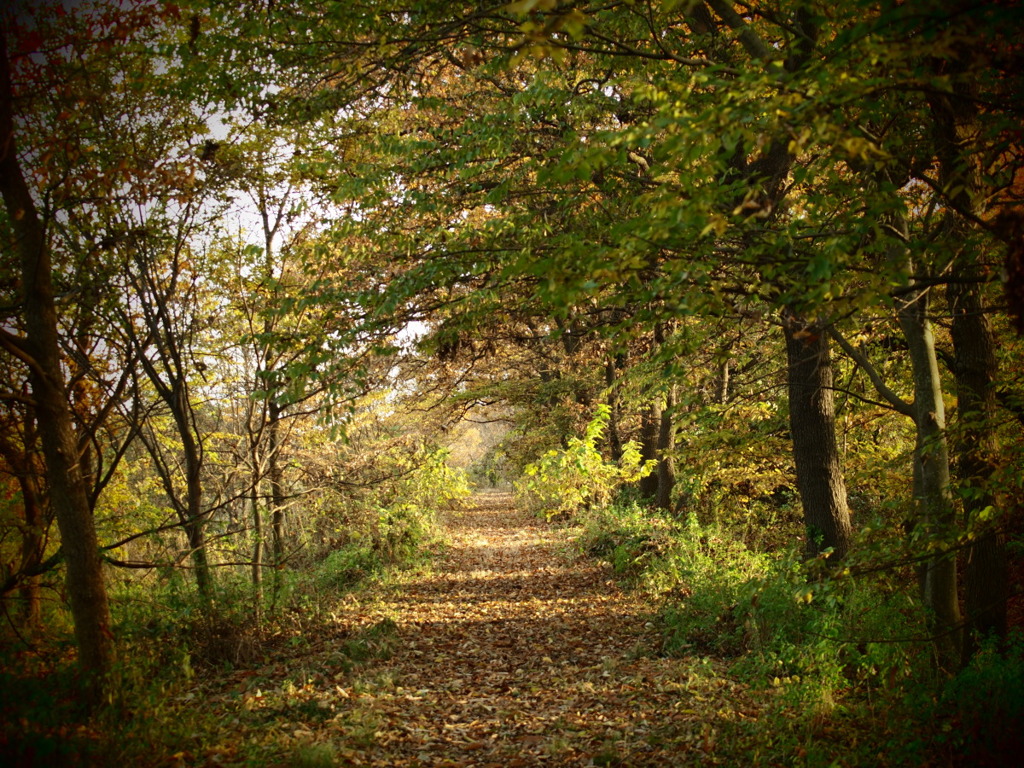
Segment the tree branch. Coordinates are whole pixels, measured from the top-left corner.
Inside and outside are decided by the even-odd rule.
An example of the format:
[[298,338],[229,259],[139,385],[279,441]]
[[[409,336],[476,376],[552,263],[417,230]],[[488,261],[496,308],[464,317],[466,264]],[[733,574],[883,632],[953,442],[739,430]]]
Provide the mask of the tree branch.
[[719,17],[732,29],[737,33],[737,38],[752,57],[758,60],[767,60],[771,58],[771,50],[750,26],[741,17],[727,0],[707,0],[707,2]]
[[886,385],[877,370],[864,354],[852,346],[838,330],[834,325],[827,329],[830,335],[850,358],[866,373],[877,391],[885,400],[889,402],[896,411],[911,418],[916,417],[913,405],[902,398]]

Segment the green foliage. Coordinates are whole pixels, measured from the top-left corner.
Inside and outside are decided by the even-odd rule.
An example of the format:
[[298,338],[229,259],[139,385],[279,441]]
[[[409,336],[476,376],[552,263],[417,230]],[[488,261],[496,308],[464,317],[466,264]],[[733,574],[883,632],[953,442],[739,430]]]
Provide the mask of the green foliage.
[[382,575],[392,566],[406,564],[420,560],[435,539],[435,514],[410,504],[387,509],[381,509],[363,528],[351,532],[344,542],[326,554],[313,568],[308,585],[323,595],[328,604],[340,592],[349,591],[367,579]]
[[671,574],[674,586],[662,610],[666,650],[671,653],[699,652],[738,656],[757,640],[757,629],[749,610],[752,593],[770,565],[765,557],[749,550],[739,542],[723,534],[719,527],[701,527],[692,515],[686,525],[680,528],[677,544],[673,550],[671,559],[662,569]]
[[299,746],[288,763],[291,768],[332,768],[337,765],[337,749],[332,743],[314,743]]
[[329,553],[319,565],[314,573],[317,586],[321,588],[346,590],[370,575],[378,572],[384,566],[381,557],[370,545],[354,543]]
[[[882,578],[829,575],[823,561],[804,562],[795,546],[773,557],[750,549],[734,536],[737,532],[718,525],[701,525],[693,514],[685,522],[650,511],[628,500],[584,513],[579,542],[585,552],[610,562],[619,575],[661,599],[660,619],[665,653],[687,657],[708,654],[731,659],[732,672],[756,688],[774,691],[773,703],[759,721],[747,724],[737,736],[775,757],[802,751],[811,765],[829,765],[828,748],[809,746],[824,723],[835,723],[846,712],[857,712],[857,719],[871,718],[871,706],[902,707],[902,691],[929,685],[932,677],[922,612],[913,600]],[[851,764],[870,764],[873,756],[856,756]]]
[[678,523],[649,510],[634,499],[629,499],[627,494],[620,493],[614,503],[590,509],[578,517],[582,524],[578,546],[587,554],[610,562],[617,574],[628,579],[643,580],[649,584],[662,566],[672,558],[674,550],[678,547]]
[[567,448],[547,452],[540,460],[526,467],[525,476],[516,483],[516,495],[528,509],[551,518],[560,515],[572,515],[583,509],[602,506],[610,501],[615,491],[624,484],[634,482],[655,470],[656,462],[642,460],[637,443],[631,441],[623,447],[623,455],[618,464],[606,461],[596,446],[602,437],[610,419],[610,408],[601,403],[582,438],[569,438]]
[[725,406],[698,403],[680,418],[682,460],[677,461],[676,486],[682,507],[693,514],[702,525],[719,528],[759,549],[762,543],[770,548],[788,543],[800,518],[793,502],[796,494],[790,451],[784,438],[788,429],[786,411],[776,402],[749,402],[745,399]]
[[940,750],[970,765],[985,766],[1009,765],[1017,760],[1024,750],[1024,634],[1018,629],[1011,634],[1003,649],[997,642],[990,642],[974,657],[968,666],[947,682],[934,708],[935,719],[947,725],[934,730],[934,738]]
[[448,462],[449,450],[437,448],[428,448],[418,460],[418,465],[404,486],[404,494],[408,504],[438,510],[455,508],[471,494],[468,477],[464,470],[453,468]]

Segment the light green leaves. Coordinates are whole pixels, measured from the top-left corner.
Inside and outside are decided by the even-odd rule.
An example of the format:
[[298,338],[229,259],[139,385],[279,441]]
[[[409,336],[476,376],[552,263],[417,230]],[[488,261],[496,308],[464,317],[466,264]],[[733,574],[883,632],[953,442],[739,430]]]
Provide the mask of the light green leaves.
[[527,507],[550,518],[560,514],[572,515],[584,508],[607,503],[615,491],[624,484],[634,482],[654,471],[657,462],[642,459],[638,446],[632,441],[625,445],[621,460],[617,463],[607,462],[596,447],[598,441],[602,438],[610,420],[610,408],[605,404],[599,404],[593,419],[588,424],[583,438],[570,438],[565,449],[548,451],[540,460],[527,466],[524,470],[525,475],[516,485],[516,493]]

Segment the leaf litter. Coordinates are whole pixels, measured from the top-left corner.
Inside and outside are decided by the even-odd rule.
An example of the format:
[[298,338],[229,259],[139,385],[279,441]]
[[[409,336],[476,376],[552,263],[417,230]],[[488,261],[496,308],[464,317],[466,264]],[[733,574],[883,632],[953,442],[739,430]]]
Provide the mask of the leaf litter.
[[255,671],[247,670],[225,677],[219,692],[205,691],[202,698],[230,718],[234,733],[205,751],[199,765],[232,765],[240,740],[248,741],[249,765],[255,749],[278,754],[282,765],[490,767],[557,766],[652,766],[726,763],[717,740],[724,723],[756,718],[764,696],[729,678],[721,661],[703,657],[665,658],[657,654],[659,639],[643,596],[621,590],[606,566],[568,555],[571,533],[515,509],[510,495],[495,492],[476,495],[468,508],[450,514],[446,521],[448,546],[430,571],[415,571],[344,601],[332,614],[332,626],[310,641],[305,651]]

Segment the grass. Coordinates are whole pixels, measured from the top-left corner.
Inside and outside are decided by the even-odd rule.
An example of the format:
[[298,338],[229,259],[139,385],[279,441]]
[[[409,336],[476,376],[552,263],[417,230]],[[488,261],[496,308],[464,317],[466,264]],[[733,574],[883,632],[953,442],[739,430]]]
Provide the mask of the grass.
[[[371,584],[399,581],[405,567],[425,568],[425,558],[437,550],[431,528],[422,515],[391,516],[379,542],[366,539],[351,542],[305,568],[282,572],[276,596],[267,584],[261,597],[244,574],[220,573],[213,610],[204,609],[191,584],[176,571],[142,581],[120,581],[111,594],[120,663],[113,677],[109,705],[91,717],[79,704],[70,624],[63,605],[51,605],[50,635],[35,637],[38,647],[28,650],[15,635],[0,643],[0,765],[23,766],[48,765],[75,766],[195,764],[321,766],[336,765],[336,745],[329,743],[288,744],[275,742],[277,729],[323,723],[342,714],[316,695],[314,682],[345,676],[398,652],[397,625],[390,618],[356,629],[340,626],[332,614],[339,601]],[[372,722],[351,712],[344,715],[345,730],[357,742],[373,736]]]
[[717,750],[749,765],[858,766],[922,764],[1001,765],[1024,749],[1024,646],[1016,639],[1001,650],[989,648],[955,678],[942,680],[932,669],[923,616],[913,591],[885,575],[859,579],[829,576],[817,563],[805,563],[796,547],[770,553],[751,549],[743,541],[756,541],[742,520],[734,531],[719,521],[711,525],[660,515],[631,500],[581,513],[579,545],[583,552],[609,562],[618,576],[634,587],[646,590],[661,606],[662,651],[672,656],[725,659],[729,675],[761,694],[764,703],[757,718],[732,717],[722,720]]

